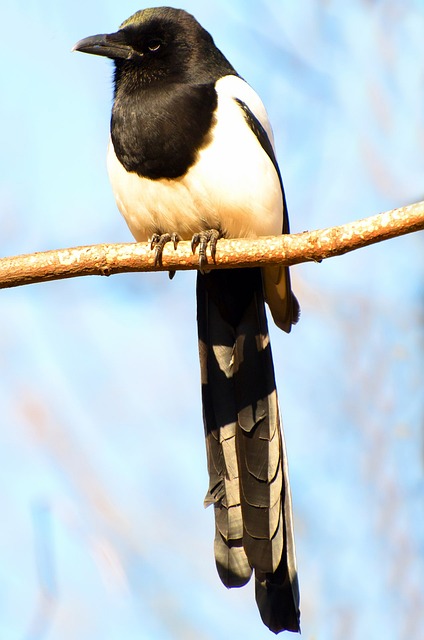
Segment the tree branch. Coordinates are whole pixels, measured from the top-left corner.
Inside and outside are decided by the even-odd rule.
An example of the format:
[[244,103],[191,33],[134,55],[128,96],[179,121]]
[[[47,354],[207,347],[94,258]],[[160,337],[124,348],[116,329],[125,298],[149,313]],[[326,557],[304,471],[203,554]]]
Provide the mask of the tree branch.
[[[221,267],[225,268],[263,266],[267,264],[292,265],[310,261],[319,262],[378,242],[424,229],[424,201],[340,226],[309,232],[265,238],[219,240],[215,265],[211,263],[210,268]],[[162,266],[154,266],[154,254],[147,243],[105,244],[49,251],[0,259],[0,289],[34,283],[90,275],[102,275],[107,276],[118,273],[146,271],[196,269],[198,265],[198,256],[192,254],[189,242],[181,242],[175,252],[171,243],[164,248]]]

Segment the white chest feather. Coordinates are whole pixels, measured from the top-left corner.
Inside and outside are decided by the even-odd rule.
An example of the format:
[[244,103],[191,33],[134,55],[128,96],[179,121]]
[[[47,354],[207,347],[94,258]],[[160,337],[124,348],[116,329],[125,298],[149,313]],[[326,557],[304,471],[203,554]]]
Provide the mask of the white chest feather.
[[234,99],[236,97],[244,101],[262,124],[272,141],[272,134],[265,109],[257,94],[240,77],[228,76],[217,82],[218,103],[216,121],[210,143],[199,152],[197,161],[182,178],[152,180],[127,172],[116,157],[111,141],[108,150],[108,171],[117,205],[137,242],[148,240],[154,233],[177,232],[182,239],[191,239],[193,233],[206,229],[219,228],[226,237],[241,237],[280,234],[282,229],[283,205],[280,183],[273,164],[246,122],[242,111]]

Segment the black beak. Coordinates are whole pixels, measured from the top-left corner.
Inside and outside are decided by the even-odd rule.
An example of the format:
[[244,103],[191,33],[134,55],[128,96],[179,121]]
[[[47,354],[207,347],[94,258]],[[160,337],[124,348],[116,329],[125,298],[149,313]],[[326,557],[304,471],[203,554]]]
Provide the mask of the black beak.
[[143,57],[143,53],[135,51],[133,47],[125,42],[125,34],[121,31],[110,34],[101,34],[85,38],[77,42],[71,51],[78,51],[108,57],[112,59],[133,60],[141,60]]

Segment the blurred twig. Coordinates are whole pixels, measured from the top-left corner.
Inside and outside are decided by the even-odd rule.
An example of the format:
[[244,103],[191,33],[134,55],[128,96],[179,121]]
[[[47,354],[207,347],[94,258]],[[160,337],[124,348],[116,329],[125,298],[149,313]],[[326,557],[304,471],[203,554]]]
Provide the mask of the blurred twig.
[[26,636],[26,640],[41,640],[46,637],[50,629],[58,598],[53,543],[52,520],[51,511],[49,505],[37,501],[33,508],[34,537],[35,547],[35,553],[38,571],[39,589],[39,598],[30,628]]
[[[309,232],[265,238],[220,240],[218,246],[215,265],[211,263],[210,267],[244,267],[263,266],[269,264],[292,265],[310,261],[319,262],[326,258],[333,257],[382,241],[424,229],[424,201],[340,226]],[[170,243],[165,247],[161,266],[154,266],[154,254],[147,243],[105,244],[49,251],[0,259],[0,288],[5,288],[46,281],[91,275],[110,275],[118,273],[166,270],[188,270],[198,268],[198,257],[192,254],[190,242],[180,242],[176,252]]]

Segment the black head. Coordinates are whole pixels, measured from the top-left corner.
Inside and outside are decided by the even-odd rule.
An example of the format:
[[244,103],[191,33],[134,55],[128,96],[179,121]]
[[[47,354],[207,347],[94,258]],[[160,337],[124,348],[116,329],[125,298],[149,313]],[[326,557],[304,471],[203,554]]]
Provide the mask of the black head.
[[114,60],[116,67],[116,81],[118,85],[123,80],[129,83],[136,82],[138,86],[147,85],[164,80],[178,82],[193,82],[198,83],[213,82],[223,75],[235,74],[234,69],[217,48],[211,36],[196,20],[192,15],[182,10],[166,7],[140,10],[124,22],[116,33],[91,36],[80,41],[74,46],[74,50],[105,56]]

